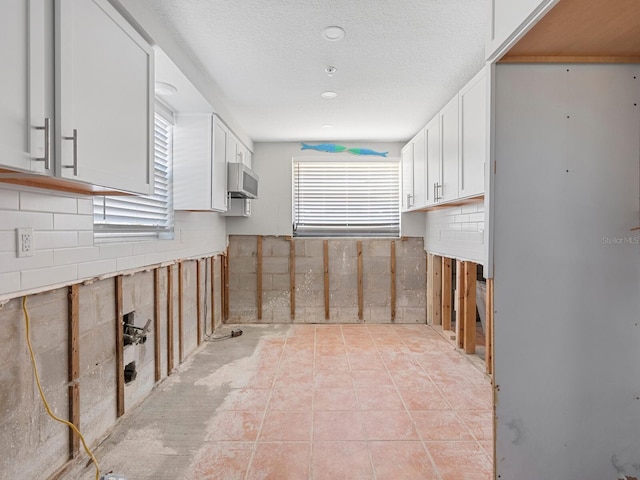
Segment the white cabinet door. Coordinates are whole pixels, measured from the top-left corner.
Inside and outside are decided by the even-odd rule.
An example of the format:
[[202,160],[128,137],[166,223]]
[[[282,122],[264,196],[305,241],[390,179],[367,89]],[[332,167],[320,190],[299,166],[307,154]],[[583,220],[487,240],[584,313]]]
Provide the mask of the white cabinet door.
[[443,108],[440,114],[440,123],[442,143],[441,146],[441,154],[442,158],[441,167],[441,183],[438,189],[436,200],[444,202],[458,198],[458,173],[459,151],[459,127],[458,94]]
[[51,7],[42,0],[8,0],[2,3],[3,12],[0,16],[0,56],[0,62],[3,66],[3,71],[0,77],[0,88],[3,93],[0,97],[0,165],[25,171],[44,173],[46,166],[52,165],[51,151],[45,149],[45,140],[51,136],[52,119],[48,118],[49,129],[45,132],[45,48],[53,42],[44,40],[52,31],[51,26],[46,22],[45,13],[52,19],[52,11],[45,11]]
[[229,145],[229,130],[216,118],[214,122],[213,143],[213,181],[211,193],[211,204],[213,210],[225,212],[228,208],[227,181],[227,149]]
[[105,187],[148,195],[152,187],[153,147],[153,49],[120,15],[106,0],[58,0],[56,4],[56,150],[59,163],[57,174],[62,177]]
[[410,142],[402,149],[401,154],[402,178],[402,210],[405,211],[411,208],[414,204],[413,164],[413,150],[414,146],[412,142]]
[[173,179],[174,209],[179,210],[198,210],[207,211],[212,208],[212,197],[211,192],[214,179],[213,174],[212,133],[212,114],[177,114],[175,118],[173,145]]
[[425,184],[426,166],[427,158],[425,130],[423,129],[413,138],[413,175],[414,197],[414,207],[422,207],[426,205]]
[[425,129],[427,156],[426,164],[427,162],[425,181],[426,188],[425,193],[427,206],[435,203],[438,192],[437,187],[441,182],[440,176],[441,154],[440,117],[437,116],[429,122]]
[[488,134],[486,126],[487,108],[487,94],[486,73],[484,69],[459,92],[460,120],[460,152],[459,175],[459,197],[466,197],[480,194],[484,192],[484,167]]
[[486,48],[486,57],[491,58],[493,54],[502,49],[536,18],[541,11],[546,11],[560,0],[492,0],[491,5],[489,35]]

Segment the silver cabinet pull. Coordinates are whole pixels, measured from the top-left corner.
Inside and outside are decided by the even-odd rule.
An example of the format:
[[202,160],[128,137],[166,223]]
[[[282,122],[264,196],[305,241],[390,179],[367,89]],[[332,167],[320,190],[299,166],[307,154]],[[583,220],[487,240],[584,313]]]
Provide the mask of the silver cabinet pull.
[[407,194],[407,208],[410,208],[412,205],[412,199],[413,195],[411,194]]
[[63,168],[73,168],[73,175],[76,176],[78,175],[77,151],[77,129],[73,129],[73,136],[63,136],[62,138],[66,140],[73,140],[73,165],[64,165]]
[[50,119],[45,117],[44,122],[44,126],[38,126],[34,128],[37,130],[44,130],[44,156],[33,159],[36,161],[43,161],[45,166],[46,170],[50,169]]
[[442,186],[439,182],[435,182],[437,183],[434,183],[434,201],[438,201],[442,199],[442,196],[439,196],[439,190],[443,189],[442,188]]

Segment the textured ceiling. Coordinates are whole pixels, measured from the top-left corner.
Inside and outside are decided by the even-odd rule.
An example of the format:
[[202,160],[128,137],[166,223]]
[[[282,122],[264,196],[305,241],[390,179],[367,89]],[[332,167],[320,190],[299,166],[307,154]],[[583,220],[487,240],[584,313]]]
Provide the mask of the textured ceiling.
[[[487,13],[487,0],[145,0],[164,25],[204,68],[223,93],[222,101],[253,141],[347,140],[405,141],[414,135],[484,64],[484,48]],[[336,42],[326,41],[320,32],[329,25],[340,25],[346,32],[345,38]],[[326,89],[339,93],[336,99],[327,100],[319,97]],[[331,64],[338,69],[333,76],[326,75],[325,68]],[[331,124],[334,128],[323,128],[322,124]]]

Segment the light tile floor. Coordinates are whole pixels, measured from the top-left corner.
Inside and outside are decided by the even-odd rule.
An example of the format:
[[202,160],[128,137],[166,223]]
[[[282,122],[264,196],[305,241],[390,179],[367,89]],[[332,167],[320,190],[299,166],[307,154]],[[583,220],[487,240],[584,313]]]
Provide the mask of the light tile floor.
[[[97,452],[108,469],[125,475],[127,479],[242,480],[266,479],[289,480],[357,480],[361,479],[394,480],[487,480],[492,478],[492,393],[490,380],[430,327],[422,325],[355,325],[240,326],[246,334],[237,338],[209,343],[194,355],[129,416],[128,426],[120,425]],[[84,468],[81,478],[92,478]],[[226,325],[219,335],[232,328]]]

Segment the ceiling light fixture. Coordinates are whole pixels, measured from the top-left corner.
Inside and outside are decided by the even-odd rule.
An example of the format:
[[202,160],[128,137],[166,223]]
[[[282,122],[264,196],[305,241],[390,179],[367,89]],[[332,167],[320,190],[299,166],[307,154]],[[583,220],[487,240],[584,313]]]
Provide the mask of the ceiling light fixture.
[[345,31],[342,27],[336,26],[329,26],[322,30],[321,34],[326,40],[331,41],[339,41],[345,37]]
[[333,125],[329,124],[323,124],[321,127],[325,129],[329,129],[333,128]]
[[326,91],[321,93],[321,97],[327,99],[331,99],[336,98],[338,94],[336,92],[332,91]]
[[174,85],[164,82],[157,81],[159,82],[155,82],[154,90],[155,94],[160,95],[168,96],[173,95],[177,93],[177,89]]

